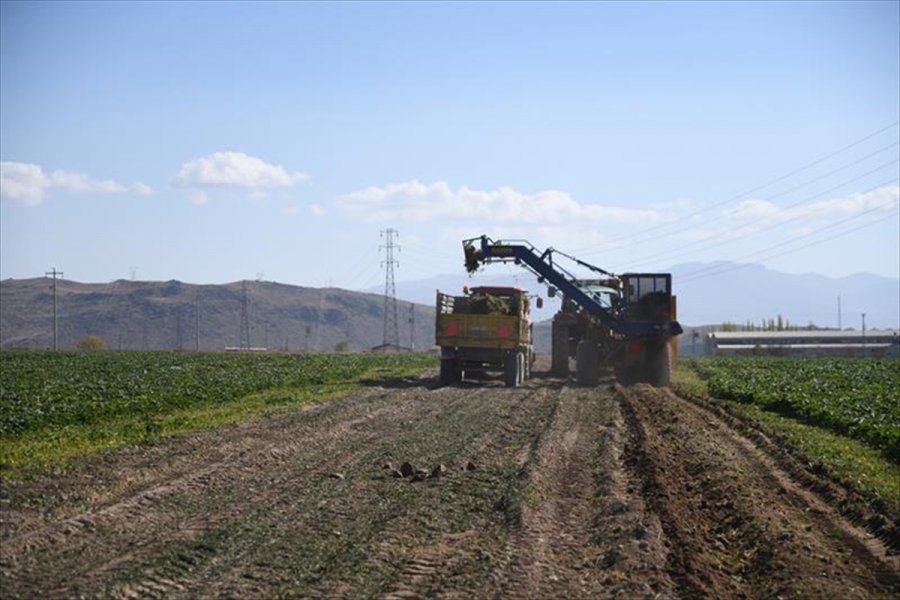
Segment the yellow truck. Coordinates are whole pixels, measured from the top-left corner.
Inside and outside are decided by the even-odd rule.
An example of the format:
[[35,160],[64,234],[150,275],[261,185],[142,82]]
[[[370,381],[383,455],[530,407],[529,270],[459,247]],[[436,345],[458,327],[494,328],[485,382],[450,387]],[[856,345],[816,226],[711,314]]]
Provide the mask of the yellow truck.
[[506,386],[517,387],[530,377],[534,354],[532,340],[532,324],[530,316],[530,304],[527,291],[516,287],[481,286],[463,290],[465,295],[457,296],[437,292],[436,311],[436,343],[441,349],[440,381],[445,385],[461,381],[466,373],[498,371],[502,372]]

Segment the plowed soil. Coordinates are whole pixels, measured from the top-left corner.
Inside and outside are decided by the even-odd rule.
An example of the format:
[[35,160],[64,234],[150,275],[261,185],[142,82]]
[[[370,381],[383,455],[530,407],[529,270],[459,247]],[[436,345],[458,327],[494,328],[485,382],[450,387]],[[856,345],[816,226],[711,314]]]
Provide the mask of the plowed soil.
[[[564,380],[538,376],[519,389],[505,389],[499,381],[487,380],[440,388],[432,376],[371,389],[336,401],[215,431],[177,438],[96,458],[63,473],[23,481],[4,480],[0,497],[0,587],[2,598],[190,598],[197,597],[702,598],[896,598],[900,592],[898,557],[879,538],[849,522],[809,479],[782,467],[763,443],[743,436],[724,414],[650,386],[578,388]],[[399,477],[404,462],[420,475]]]

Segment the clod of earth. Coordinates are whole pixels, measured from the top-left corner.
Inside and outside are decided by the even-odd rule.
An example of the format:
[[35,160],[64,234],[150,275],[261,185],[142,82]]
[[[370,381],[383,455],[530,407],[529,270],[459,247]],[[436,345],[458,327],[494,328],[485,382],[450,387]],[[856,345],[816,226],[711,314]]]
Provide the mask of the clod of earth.
[[408,462],[404,462],[400,468],[400,472],[403,477],[408,477],[413,476],[415,472],[415,468]]
[[339,480],[344,480],[345,478],[344,474],[339,472],[335,472],[330,474],[329,477]]
[[422,481],[427,478],[429,474],[427,470],[423,469],[417,469],[414,474],[413,481]]
[[434,468],[431,474],[431,478],[438,478],[443,477],[447,472],[444,464],[440,464]]
[[466,464],[465,469],[467,471],[473,471],[477,469],[476,465],[472,462],[470,461]]

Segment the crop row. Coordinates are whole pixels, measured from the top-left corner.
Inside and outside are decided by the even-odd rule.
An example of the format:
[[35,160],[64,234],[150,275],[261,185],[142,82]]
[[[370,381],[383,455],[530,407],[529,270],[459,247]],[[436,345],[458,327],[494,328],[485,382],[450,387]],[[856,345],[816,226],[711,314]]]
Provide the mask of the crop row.
[[764,408],[857,438],[880,450],[896,462],[900,462],[900,361],[893,359],[843,359],[829,358],[799,359],[762,357],[754,358],[718,358],[690,359],[690,364],[706,379],[709,392],[714,397],[754,403]]
[[433,357],[419,354],[403,355],[328,354],[322,355],[177,353],[169,352],[112,352],[90,353],[2,352],[0,356],[0,437],[16,437],[26,432],[48,427],[94,423],[122,415],[134,416],[151,415],[193,406],[226,402],[266,389],[321,385],[353,382],[375,370],[431,366],[434,362]]

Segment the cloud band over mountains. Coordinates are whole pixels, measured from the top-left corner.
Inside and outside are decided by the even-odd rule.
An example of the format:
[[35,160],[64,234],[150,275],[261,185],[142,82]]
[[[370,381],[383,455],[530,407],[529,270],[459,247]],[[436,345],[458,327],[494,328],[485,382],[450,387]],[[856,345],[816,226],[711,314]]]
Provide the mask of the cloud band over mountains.
[[103,180],[93,179],[85,174],[58,169],[48,175],[40,165],[13,161],[2,161],[0,165],[0,199],[5,203],[23,206],[37,206],[43,203],[51,189],[58,188],[74,193],[120,194],[129,192],[144,195],[153,194],[153,189],[147,184],[139,182],[130,185],[125,185],[110,179]]

